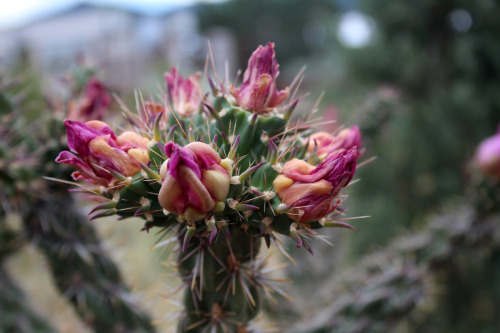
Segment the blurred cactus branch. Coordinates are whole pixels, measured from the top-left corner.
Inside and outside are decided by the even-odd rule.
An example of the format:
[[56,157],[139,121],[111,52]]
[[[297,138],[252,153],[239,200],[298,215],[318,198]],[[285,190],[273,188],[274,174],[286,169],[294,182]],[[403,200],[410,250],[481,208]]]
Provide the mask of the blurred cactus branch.
[[137,299],[130,294],[121,277],[117,266],[108,256],[101,245],[95,229],[86,216],[79,213],[73,198],[62,189],[59,193],[53,192],[50,198],[44,199],[40,198],[35,202],[24,220],[31,239],[42,251],[47,259],[57,286],[61,293],[68,298],[83,321],[96,332],[151,332],[155,331],[147,314],[137,307]]
[[29,303],[21,289],[17,286],[0,263],[0,285],[2,286],[2,290],[0,293],[0,311],[2,319],[0,321],[0,332],[10,332],[29,333],[33,332],[42,333],[48,333],[55,332],[55,329],[47,322],[37,314],[34,311],[30,306]]
[[[67,185],[44,180],[43,176],[68,178],[70,170],[62,165],[54,165],[53,161],[65,144],[63,122],[49,113],[40,111],[46,108],[47,102],[38,90],[39,84],[34,77],[23,75],[31,80],[14,81],[6,79],[0,82],[0,198],[2,202],[0,209],[0,256],[3,257],[18,250],[27,242],[33,242],[46,257],[55,282],[62,295],[67,298],[85,323],[96,332],[155,332],[150,317],[137,306],[137,301],[129,292],[121,277],[117,266],[104,250],[94,227],[80,210]],[[28,324],[26,332],[53,332],[54,330],[36,318],[25,304],[24,297],[2,269],[2,300],[7,308],[1,310],[0,327],[7,327],[13,318],[20,318],[21,322],[16,327],[21,329]],[[19,217],[22,226],[15,228],[9,220],[12,216]],[[19,298],[15,303],[12,298]]]
[[[307,320],[297,332],[368,332],[391,331],[403,323],[410,324],[413,332],[435,325],[446,331],[454,331],[466,332],[474,327],[481,327],[489,331],[500,326],[498,302],[499,292],[496,283],[500,275],[497,267],[500,260],[500,216],[495,208],[488,210],[476,209],[473,198],[459,200],[456,204],[446,208],[444,213],[431,217],[428,227],[414,234],[397,238],[383,249],[365,257],[360,263],[334,279],[328,294],[332,300],[313,320]],[[474,313],[475,302],[488,304],[486,318],[484,313]],[[321,323],[311,327],[310,322]]]

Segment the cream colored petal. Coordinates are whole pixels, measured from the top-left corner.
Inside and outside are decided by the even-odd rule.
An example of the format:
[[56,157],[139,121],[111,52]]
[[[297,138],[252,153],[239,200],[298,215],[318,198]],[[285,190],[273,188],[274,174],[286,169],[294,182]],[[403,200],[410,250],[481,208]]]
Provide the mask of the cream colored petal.
[[181,215],[184,213],[177,210],[179,200],[183,200],[183,193],[182,189],[180,185],[176,180],[176,179],[171,176],[167,176],[164,181],[159,192],[158,197],[159,204],[165,209],[170,212],[176,214]]
[[321,196],[329,193],[333,188],[330,182],[325,180],[321,180],[314,183],[304,183],[300,184],[296,183],[282,191],[278,194],[284,203],[289,205],[294,203],[299,200],[307,196],[314,195]]
[[287,177],[282,175],[278,175],[273,182],[274,190],[279,195],[280,192],[292,185],[294,181],[291,179]]

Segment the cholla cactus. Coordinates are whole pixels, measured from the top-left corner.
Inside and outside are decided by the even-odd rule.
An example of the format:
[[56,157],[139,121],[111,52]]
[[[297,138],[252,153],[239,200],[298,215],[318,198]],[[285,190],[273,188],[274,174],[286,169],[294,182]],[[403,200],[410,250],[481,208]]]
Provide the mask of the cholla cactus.
[[466,196],[447,205],[440,214],[431,216],[425,228],[397,238],[383,248],[367,256],[353,267],[345,269],[331,277],[327,285],[320,287],[325,300],[313,319],[307,318],[296,324],[290,332],[390,332],[403,330],[413,332],[468,332],[473,331],[496,332],[500,326],[500,309],[497,305],[500,298],[500,291],[498,287],[500,255],[500,181],[498,170],[500,159],[500,135],[496,134],[480,143],[472,163],[481,173],[475,174]]
[[251,56],[240,87],[228,86],[209,80],[212,95],[203,95],[198,84],[199,75],[183,79],[175,69],[165,75],[167,86],[165,104],[144,100],[137,115],[125,109],[125,114],[136,132],[117,135],[103,122],[65,122],[70,152],[62,151],[56,161],[73,165],[78,171],[73,174],[74,180],[83,180],[82,190],[96,196],[101,203],[91,211],[92,218],[114,215],[124,218],[138,216],[145,220],[145,231],[157,226],[175,234],[164,243],[179,239],[177,266],[186,287],[184,299],[185,311],[179,323],[179,332],[247,332],[248,324],[258,313],[262,294],[272,291],[270,279],[262,269],[262,263],[257,259],[263,238],[268,247],[273,244],[284,250],[279,235],[292,238],[298,246],[313,252],[308,240],[318,236],[314,230],[323,227],[352,227],[338,220],[344,196],[341,191],[353,178],[360,153],[361,137],[356,126],[331,136],[328,142],[311,137],[311,119],[291,122],[290,118],[299,100],[286,101],[292,88],[277,90],[276,79],[279,73],[273,43],[258,48]]
[[[68,185],[45,180],[43,176],[64,178],[69,176],[68,169],[65,165],[54,165],[53,160],[65,145],[63,141],[64,129],[62,122],[48,113],[37,118],[35,132],[29,119],[31,111],[21,94],[12,96],[13,87],[0,81],[0,277],[2,289],[0,296],[0,332],[55,332],[54,328],[47,324],[30,309],[25,297],[1,265],[4,257],[31,241],[45,256],[59,291],[75,306],[76,311],[89,328],[97,332],[155,332],[148,314],[138,308],[123,281],[117,266],[108,256],[101,244],[94,226],[80,210],[73,197],[68,194]],[[70,116],[82,119],[90,115],[102,118],[103,103],[80,103],[80,111],[70,111]],[[84,99],[89,99],[89,89],[95,92],[96,87],[103,87],[93,78],[87,86]],[[22,227],[11,226],[8,218],[15,214],[22,223]],[[41,105],[35,100],[29,99],[38,109]],[[100,91],[100,99],[106,99],[104,92]]]

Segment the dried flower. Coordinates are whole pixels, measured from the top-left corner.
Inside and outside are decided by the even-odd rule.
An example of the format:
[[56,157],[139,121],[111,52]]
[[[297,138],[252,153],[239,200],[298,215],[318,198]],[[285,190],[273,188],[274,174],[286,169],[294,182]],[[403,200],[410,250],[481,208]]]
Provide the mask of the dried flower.
[[237,89],[232,86],[230,88],[231,94],[235,97],[237,102],[242,108],[259,113],[269,111],[283,102],[289,96],[289,90],[288,86],[285,90],[278,91],[276,87],[276,79],[279,74],[279,70],[274,51],[274,43],[269,42],[265,47],[259,46],[252,54],[248,62],[248,66],[244,74],[242,85]]
[[276,178],[273,183],[275,191],[284,204],[293,207],[288,211],[288,215],[292,220],[303,222],[315,221],[322,218],[333,212],[339,205],[338,195],[341,189],[347,185],[351,180],[355,171],[358,154],[356,146],[348,150],[338,150],[328,155],[325,161],[315,167],[302,160],[294,159],[285,163],[283,167],[283,173]]
[[172,106],[173,110],[182,117],[189,117],[195,113],[200,107],[203,96],[202,92],[199,86],[199,74],[193,75],[187,78],[183,78],[173,66],[170,73],[165,73],[164,77],[166,82],[167,96],[167,104]]
[[228,172],[220,165],[221,159],[217,152],[207,144],[200,142],[194,142],[182,147],[169,141],[165,147],[166,154],[169,158],[161,169],[161,173],[164,178],[159,194],[158,198],[160,205],[168,211],[175,214],[182,215],[188,220],[195,221],[203,218],[214,209],[217,201],[224,201],[228,194],[230,182],[230,178]]
[[95,78],[91,78],[86,85],[84,95],[79,101],[71,101],[68,106],[68,119],[78,121],[102,120],[108,110],[111,103],[111,98],[102,83]]
[[335,137],[326,132],[317,132],[310,136],[308,150],[309,152],[313,151],[314,147],[317,146],[317,153],[320,158],[324,158],[329,154],[337,150],[348,150],[356,146],[358,150],[358,158],[363,154],[361,134],[357,125],[352,127],[341,130]]
[[65,125],[67,133],[69,151],[64,151],[60,153],[55,162],[69,164],[75,167],[78,171],[74,172],[72,175],[75,180],[83,180],[91,184],[109,187],[113,186],[115,182],[112,172],[118,173],[124,176],[131,176],[138,172],[141,168],[139,163],[147,163],[149,159],[147,144],[148,140],[133,132],[125,132],[121,135],[117,137],[106,123],[99,121],[92,121],[85,123],[76,121],[66,120]]

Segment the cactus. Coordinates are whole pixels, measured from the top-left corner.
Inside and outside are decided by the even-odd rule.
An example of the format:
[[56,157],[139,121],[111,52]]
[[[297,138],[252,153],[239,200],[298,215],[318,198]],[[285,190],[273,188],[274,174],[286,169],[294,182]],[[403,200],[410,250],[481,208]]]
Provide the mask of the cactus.
[[[98,332],[155,332],[151,320],[142,310],[137,307],[122,280],[117,267],[109,258],[101,246],[94,227],[80,211],[73,197],[68,194],[68,185],[43,179],[42,176],[65,178],[69,176],[69,169],[62,165],[54,165],[53,160],[64,145],[62,141],[64,130],[61,121],[49,115],[42,116],[36,121],[37,131],[30,130],[35,124],[31,122],[30,106],[20,94],[11,97],[17,85],[4,83],[0,88],[0,172],[1,189],[0,196],[2,202],[0,209],[0,259],[22,247],[28,241],[33,243],[45,254],[57,285],[62,294],[70,300],[78,313],[88,326]],[[20,290],[2,269],[0,273],[5,291],[1,293],[2,315],[0,319],[0,327],[7,332],[17,329],[28,332],[38,332],[55,331],[37,317],[26,305],[26,301]],[[15,228],[10,225],[8,218],[14,214],[22,220],[22,228]]]
[[[427,227],[413,234],[396,238],[384,248],[367,256],[355,266],[330,279],[327,286],[322,287],[324,297],[332,300],[314,317],[296,324],[290,332],[365,332],[398,331],[404,327],[411,332],[469,332],[473,330],[484,332],[495,332],[500,327],[499,310],[500,291],[498,287],[500,254],[500,187],[498,181],[498,167],[491,180],[475,173],[466,196],[443,208],[443,212],[432,216]],[[479,164],[484,173],[490,177],[492,169],[485,169]],[[498,158],[500,150],[489,150]]]
[[0,282],[2,286],[2,291],[0,294],[0,313],[2,314],[2,318],[0,321],[0,332],[13,332],[28,333],[33,332],[48,333],[56,331],[44,319],[39,317],[30,307],[24,294],[9,276],[2,266],[0,264]]
[[72,165],[77,169],[72,178],[82,181],[80,190],[97,198],[100,203],[92,211],[91,219],[115,215],[122,219],[138,215],[145,220],[144,231],[159,227],[167,238],[158,244],[178,243],[176,264],[184,285],[184,310],[178,325],[178,332],[248,332],[252,321],[259,312],[263,296],[280,290],[264,268],[264,262],[259,256],[263,239],[268,248],[273,244],[285,253],[281,237],[287,237],[312,253],[311,240],[320,237],[315,230],[324,227],[352,227],[340,220],[341,204],[345,197],[340,191],[352,180],[361,150],[361,136],[356,127],[347,129],[335,136],[330,134],[320,140],[310,136],[314,122],[310,116],[293,122],[291,117],[299,99],[286,102],[291,89],[277,90],[275,80],[279,73],[272,42],[258,48],[251,56],[241,86],[225,85],[209,79],[211,94],[204,95],[199,86],[199,75],[184,78],[174,69],[165,75],[167,88],[164,104],[138,98],[138,114],[133,113],[124,106],[124,114],[134,130],[116,135],[107,124],[98,121],[78,122],[69,120],[65,121],[70,151],[62,151],[55,161]]

